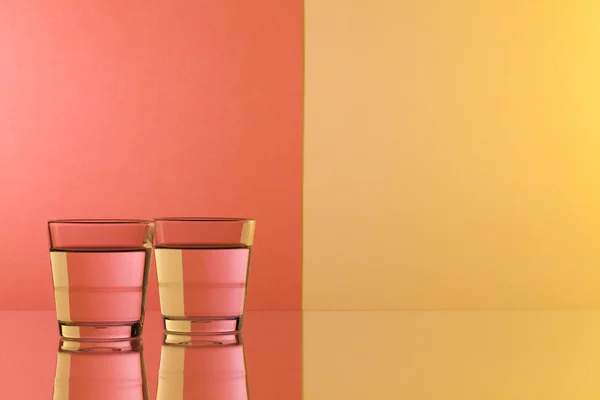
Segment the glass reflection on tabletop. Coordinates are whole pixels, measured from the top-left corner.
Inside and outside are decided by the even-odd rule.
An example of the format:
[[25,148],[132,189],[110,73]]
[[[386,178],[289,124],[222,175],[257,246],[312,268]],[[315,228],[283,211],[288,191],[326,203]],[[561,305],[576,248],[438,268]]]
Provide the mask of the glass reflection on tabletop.
[[60,340],[55,373],[53,400],[77,400],[81,399],[92,400],[98,399],[125,400],[148,400],[148,394],[143,355],[143,348],[141,339],[134,340],[91,342]]
[[165,334],[163,342],[160,363],[157,395],[156,400],[204,399],[243,400],[248,399],[248,389],[245,357],[242,338],[241,334],[209,335],[196,336],[173,334]]

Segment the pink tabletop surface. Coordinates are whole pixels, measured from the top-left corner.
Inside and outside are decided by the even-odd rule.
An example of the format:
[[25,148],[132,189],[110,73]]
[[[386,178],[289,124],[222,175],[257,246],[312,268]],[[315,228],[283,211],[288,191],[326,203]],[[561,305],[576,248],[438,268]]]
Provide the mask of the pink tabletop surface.
[[[248,311],[242,336],[249,392],[248,398],[265,400],[276,399],[298,400],[302,398],[301,358],[302,354],[302,317],[300,311]],[[0,311],[0,386],[3,399],[42,399],[52,398],[57,370],[59,339],[55,313],[51,311]],[[159,312],[148,312],[142,338],[148,399],[155,399],[157,395],[158,377],[163,339],[162,321]],[[211,385],[210,379],[215,380],[215,386],[223,390],[222,382],[216,382],[222,374],[218,371],[214,373],[208,368],[211,364],[196,361],[186,353],[185,376],[187,388],[193,388],[189,381]],[[101,377],[95,376],[90,372],[89,380],[108,379],[112,376],[122,377],[131,357],[123,357],[117,362],[112,360],[114,371],[105,371]],[[78,355],[79,367],[75,367],[75,361],[71,361],[71,379],[78,379],[85,383],[88,379],[83,365],[101,365],[101,361],[95,363],[85,359],[86,354]],[[215,354],[211,353],[207,357],[223,357],[224,363],[230,353],[225,352]],[[144,398],[137,394],[130,394],[123,398]],[[76,398],[76,391],[72,390],[70,399]],[[126,393],[140,393],[134,390]]]

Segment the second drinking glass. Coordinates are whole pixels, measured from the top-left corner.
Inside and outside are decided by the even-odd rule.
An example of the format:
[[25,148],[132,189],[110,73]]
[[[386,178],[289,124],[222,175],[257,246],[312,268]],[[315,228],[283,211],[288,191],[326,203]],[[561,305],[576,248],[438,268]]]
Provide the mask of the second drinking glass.
[[239,331],[242,326],[248,274],[256,221],[249,219],[221,218],[157,218],[155,222],[155,256],[159,288],[160,303],[166,331],[178,333],[227,333]]

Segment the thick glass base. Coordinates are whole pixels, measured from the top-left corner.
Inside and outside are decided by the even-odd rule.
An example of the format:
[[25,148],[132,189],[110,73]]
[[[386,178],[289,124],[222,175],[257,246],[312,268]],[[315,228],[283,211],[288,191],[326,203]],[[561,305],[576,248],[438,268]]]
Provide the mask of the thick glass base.
[[85,341],[79,340],[61,339],[59,343],[59,351],[65,353],[76,353],[80,352],[88,354],[93,353],[116,353],[123,354],[129,352],[142,352],[142,338],[134,338],[136,339],[118,340],[95,340]]
[[178,319],[163,317],[165,331],[170,333],[191,334],[222,334],[240,332],[242,325],[242,317],[230,317],[214,318],[206,317],[200,318]]
[[142,328],[140,322],[136,322],[131,324],[114,325],[90,324],[64,323],[59,321],[59,332],[62,338],[77,340],[119,340],[135,338],[141,336]]
[[243,344],[242,333],[220,334],[205,334],[189,335],[178,333],[166,333],[163,337],[163,345],[168,345],[184,347],[219,347],[239,345]]

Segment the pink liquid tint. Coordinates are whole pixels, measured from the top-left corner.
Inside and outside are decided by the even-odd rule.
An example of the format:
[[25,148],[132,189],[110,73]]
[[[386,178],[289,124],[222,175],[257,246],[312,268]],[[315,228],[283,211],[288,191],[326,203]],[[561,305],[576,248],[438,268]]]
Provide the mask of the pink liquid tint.
[[186,315],[199,316],[219,316],[236,317],[243,314],[243,310],[246,288],[247,269],[250,249],[246,248],[239,248],[235,249],[217,249],[183,250],[184,299]]
[[242,248],[197,248],[191,249],[157,248],[155,252],[181,252],[180,261],[174,261],[173,257],[168,257],[169,263],[160,262],[161,258],[157,256],[157,266],[160,274],[160,269],[174,269],[178,273],[172,275],[180,276],[181,282],[174,281],[162,282],[159,275],[159,284],[170,287],[169,291],[161,291],[161,296],[176,296],[182,298],[183,309],[177,309],[168,313],[164,313],[166,317],[187,318],[239,317],[243,314],[246,291],[247,274],[250,251],[246,246]]
[[[139,322],[141,316],[144,290],[144,280],[146,265],[149,261],[150,254],[148,250],[127,251],[66,252],[68,283],[68,302],[70,321],[63,322],[114,324]],[[63,310],[59,310],[59,318],[65,314]],[[64,268],[60,265],[53,265],[53,268]]]

